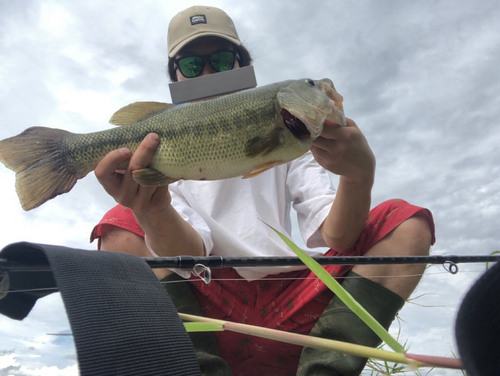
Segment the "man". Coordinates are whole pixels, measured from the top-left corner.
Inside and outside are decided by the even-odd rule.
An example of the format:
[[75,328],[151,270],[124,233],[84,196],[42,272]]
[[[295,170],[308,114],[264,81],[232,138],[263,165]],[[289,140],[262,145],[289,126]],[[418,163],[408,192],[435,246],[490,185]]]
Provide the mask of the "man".
[[[167,187],[141,187],[132,180],[131,171],[148,166],[159,142],[157,135],[149,134],[133,155],[127,148],[110,152],[95,169],[96,176],[108,193],[120,204],[109,212],[93,231],[92,238],[99,238],[102,250],[129,253],[144,257],[188,255],[273,256],[293,255],[292,251],[274,237],[259,220],[270,223],[287,233],[291,232],[290,209],[292,204],[297,212],[301,233],[309,247],[329,247],[328,255],[427,255],[434,238],[434,226],[430,212],[400,200],[387,201],[370,211],[371,197],[375,167],[375,158],[363,134],[354,122],[348,118],[347,127],[325,121],[323,133],[314,141],[310,152],[294,161],[272,169],[252,179],[230,179],[219,181],[180,181]],[[324,286],[311,279],[308,270],[259,269],[214,269],[214,281],[207,285],[190,280],[202,313],[208,316],[373,346],[377,346],[380,340]],[[169,24],[169,75],[174,82],[250,64],[250,55],[242,45],[233,22],[226,13],[217,8],[194,6],[176,15]],[[359,375],[367,359],[313,349],[281,344],[242,335],[222,332],[217,334],[219,353],[236,375]],[[330,266],[325,268],[336,277],[348,276],[342,285],[383,325],[387,328],[419,281],[419,277],[391,278],[397,275],[419,275],[425,270],[422,265],[357,265],[349,273],[350,267]],[[198,337],[193,340],[205,375],[227,375],[231,372],[214,349],[210,338]],[[155,271],[164,282],[178,309],[199,310],[189,285],[167,282],[178,278],[171,270]],[[328,172],[340,175],[338,190],[333,189]],[[123,175],[115,171],[127,160],[130,164]],[[189,274],[178,271],[185,279]]]

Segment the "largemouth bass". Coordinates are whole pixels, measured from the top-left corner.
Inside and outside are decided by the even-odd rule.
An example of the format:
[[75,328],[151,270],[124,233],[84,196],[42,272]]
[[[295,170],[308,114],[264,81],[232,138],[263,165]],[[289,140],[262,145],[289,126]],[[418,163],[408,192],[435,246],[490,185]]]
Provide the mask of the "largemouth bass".
[[192,180],[216,180],[242,176],[246,178],[255,176],[277,165],[288,162],[299,157],[309,150],[314,139],[321,134],[325,118],[345,126],[341,95],[337,93],[331,80],[325,79],[315,81],[308,79],[276,83],[204,101],[175,106],[156,102],[138,102],[125,107],[115,113],[109,122],[120,127],[103,131],[85,134],[74,134],[63,130],[40,127],[28,128],[19,135],[0,141],[0,161],[16,173],[16,188],[23,210],[30,210],[61,194],[69,192],[76,182],[93,170],[101,159],[112,150],[126,147],[134,151],[148,133],[157,133],[161,141],[149,167],[133,172],[134,181],[142,185],[165,185],[181,179]]

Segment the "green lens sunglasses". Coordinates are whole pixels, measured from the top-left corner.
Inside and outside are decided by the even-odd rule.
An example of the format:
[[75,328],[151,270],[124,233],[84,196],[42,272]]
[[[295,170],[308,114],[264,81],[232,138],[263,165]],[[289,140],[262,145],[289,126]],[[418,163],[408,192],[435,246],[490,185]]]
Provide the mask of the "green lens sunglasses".
[[205,66],[205,62],[207,59],[211,67],[217,72],[221,72],[234,69],[235,59],[239,57],[236,51],[219,51],[210,55],[200,56],[187,56],[176,59],[174,59],[174,70],[178,68],[183,76],[187,78],[193,78],[199,76],[203,71]]

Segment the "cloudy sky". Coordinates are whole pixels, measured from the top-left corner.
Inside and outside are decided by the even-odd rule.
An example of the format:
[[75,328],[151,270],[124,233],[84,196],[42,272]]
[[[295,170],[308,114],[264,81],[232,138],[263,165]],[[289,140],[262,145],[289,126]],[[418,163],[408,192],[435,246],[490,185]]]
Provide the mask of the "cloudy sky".
[[[174,2],[167,0],[120,1],[0,0],[0,139],[12,136],[31,126],[47,126],[75,132],[89,132],[109,128],[108,119],[113,112],[128,103],[147,100],[169,102],[168,80],[165,73],[167,58],[166,33],[169,19],[187,6],[198,4],[214,5],[225,9],[234,19],[241,38],[252,53],[259,85],[294,78],[331,78],[344,98],[346,115],[354,119],[365,134],[377,158],[376,181],[373,192],[373,205],[390,198],[401,198],[433,210],[437,227],[437,241],[432,254],[488,254],[500,248],[498,217],[500,210],[500,87],[498,63],[500,59],[499,29],[500,7],[496,0],[405,1],[318,1],[270,2],[190,1]],[[0,247],[23,240],[95,250],[95,244],[89,244],[89,231],[114,202],[103,191],[92,174],[78,183],[71,193],[61,196],[30,212],[21,210],[14,188],[14,173],[0,165],[0,198],[2,213],[0,220]],[[71,338],[47,335],[70,330],[60,296],[54,295],[40,301],[27,319],[20,323],[0,316],[0,375],[77,375],[75,352]],[[453,335],[454,319],[462,297],[484,269],[485,265],[460,265],[460,274],[452,276],[439,267],[429,268],[414,296],[419,297],[400,312],[402,342],[409,341],[411,352],[445,356],[456,350]],[[459,375],[453,371],[433,370],[430,375]]]

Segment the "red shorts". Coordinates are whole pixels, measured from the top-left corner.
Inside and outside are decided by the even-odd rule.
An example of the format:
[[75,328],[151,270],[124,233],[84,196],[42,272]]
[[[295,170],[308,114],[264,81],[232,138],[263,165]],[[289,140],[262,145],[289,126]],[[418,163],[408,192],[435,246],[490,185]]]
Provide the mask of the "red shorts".
[[[196,291],[196,297],[204,313],[208,317],[304,334],[308,334],[332,298],[334,294],[308,270],[295,271],[266,277],[260,280],[249,282],[241,278],[233,268],[212,269],[212,282],[208,285],[196,277],[190,279]],[[276,376],[295,375],[302,347],[232,332],[216,332],[220,356],[228,361],[234,376],[247,375],[271,375]],[[417,214],[426,219],[433,235],[432,244],[435,240],[432,214],[426,209],[412,205],[402,200],[390,200],[379,205],[371,211],[364,228],[356,244],[342,255],[357,256],[365,254],[377,243],[406,220]],[[117,206],[110,211],[93,230],[91,240],[101,236],[103,226],[112,225],[124,228],[141,236],[145,236],[130,211]],[[353,267],[347,265],[331,265],[323,267],[333,275],[341,278]],[[330,249],[324,256],[341,255]]]
[[98,249],[101,250],[101,238],[107,227],[112,226],[118,227],[124,229],[144,238],[145,234],[140,225],[138,224],[132,211],[129,209],[120,205],[116,205],[106,213],[99,223],[95,226],[91,233],[90,240],[91,243],[96,239],[98,239]]

